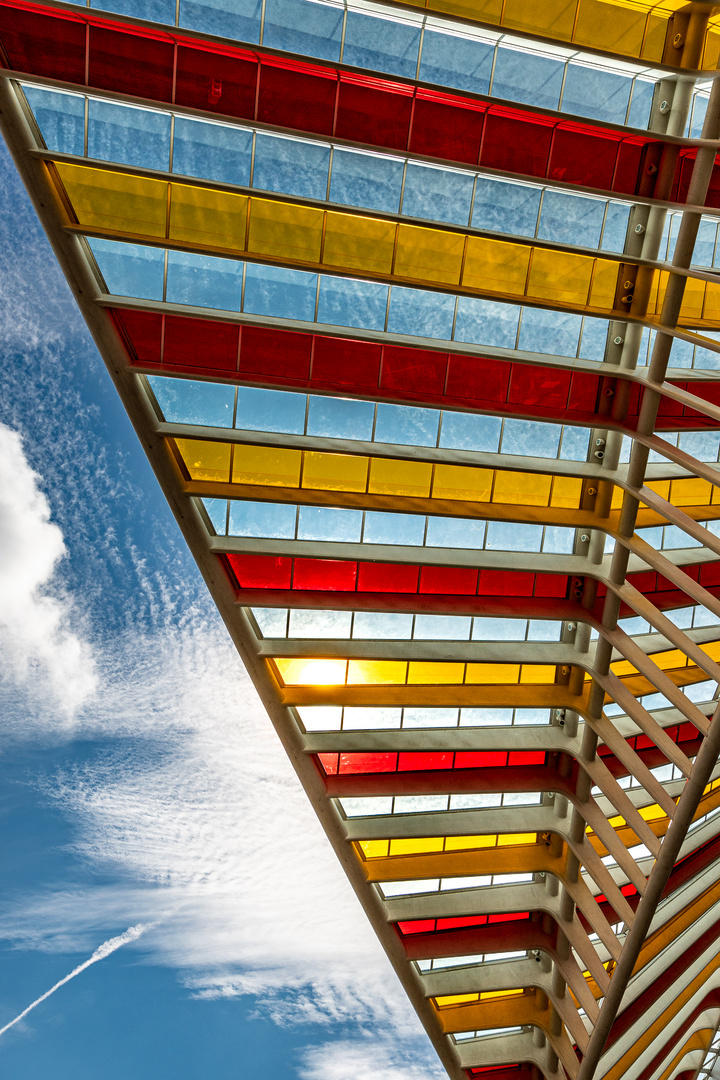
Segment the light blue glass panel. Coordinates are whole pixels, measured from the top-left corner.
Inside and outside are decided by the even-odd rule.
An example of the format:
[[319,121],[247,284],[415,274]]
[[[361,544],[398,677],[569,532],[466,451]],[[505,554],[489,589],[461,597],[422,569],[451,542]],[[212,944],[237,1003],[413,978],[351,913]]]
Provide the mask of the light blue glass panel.
[[379,403],[377,409],[375,436],[377,442],[395,443],[407,445],[436,446],[440,411],[413,407]]
[[163,278],[165,254],[163,250],[101,239],[88,239],[88,243],[107,286],[108,292],[112,294],[159,301],[163,300]]
[[[694,368],[704,370],[716,370],[720,369],[720,354],[702,346],[696,346],[694,358]],[[703,336],[715,339],[720,341],[720,335],[703,330]]]
[[690,536],[685,532],[676,526],[669,525],[665,527],[665,532],[663,546],[666,549],[677,549],[690,548],[702,546],[700,541]]
[[82,156],[84,152],[84,121],[85,103],[83,97],[27,86],[24,92],[41,132],[44,141],[49,150]]
[[507,418],[504,423],[501,447],[501,453],[528,456],[535,456],[555,459],[557,455],[561,432],[560,426],[538,422]]
[[304,394],[242,386],[238,390],[237,409],[235,426],[239,429],[299,434],[304,432],[306,404],[306,398]]
[[574,357],[577,352],[582,324],[582,316],[552,311],[546,309],[525,307],[523,312],[518,343],[519,350],[552,355]]
[[559,457],[560,460],[578,461],[585,461],[587,458],[590,430],[577,427],[565,426],[563,430],[561,446]]
[[556,526],[546,526],[542,549],[544,553],[565,554],[571,554],[573,550],[575,537],[575,533],[573,529]]
[[318,322],[328,324],[375,330],[384,330],[388,293],[388,287],[377,283],[348,279],[338,278],[322,275],[320,279],[320,290],[318,310]]
[[550,714],[548,709],[538,709],[520,708],[515,710],[514,721],[515,725],[530,726],[545,725],[550,723]]
[[286,539],[294,539],[295,527],[296,507],[292,505],[245,501],[231,501],[230,506],[229,534],[233,536]]
[[256,622],[263,637],[276,638],[283,638],[287,636],[287,629],[288,613],[287,609],[277,608],[255,608],[254,606],[251,610]]
[[693,365],[693,359],[694,347],[691,343],[679,338],[675,338],[672,343],[669,362],[671,367],[690,369]]
[[583,359],[600,362],[604,360],[607,345],[608,321],[585,316],[583,326],[578,356]]
[[564,64],[558,60],[529,54],[516,49],[498,46],[492,88],[493,96],[515,102],[524,103],[540,108],[557,110],[563,76]]
[[457,726],[458,710],[451,708],[437,708],[409,707],[404,709],[403,728],[424,728],[453,727]]
[[321,200],[326,199],[330,148],[318,144],[257,132],[256,138],[255,156],[253,174],[253,187],[303,197]]
[[498,451],[502,422],[500,417],[450,412],[443,412],[440,440],[440,446],[444,448],[470,450],[493,453]]
[[649,122],[651,106],[656,82],[638,77],[634,81],[627,121],[628,126],[643,129],[647,129]]
[[709,93],[694,94],[694,99],[691,124],[690,137],[697,138],[701,137],[709,100]]
[[88,139],[88,156],[93,158],[164,171],[169,169],[171,115],[102,100],[89,99]]
[[168,257],[167,302],[233,311],[240,311],[242,289],[242,263],[220,258],[177,251],[170,251]]
[[547,190],[544,196],[538,231],[539,238],[557,243],[595,248],[599,246],[601,232],[605,210],[605,202],[561,191]]
[[486,546],[487,550],[498,550],[536,552],[540,551],[542,536],[542,526],[532,524],[488,521]]
[[489,84],[494,48],[487,43],[453,34],[443,33],[426,28],[423,43],[419,75],[420,80],[458,89],[466,90],[479,94],[488,94]]
[[91,5],[92,7],[158,23],[175,25],[175,0],[92,0]]
[[632,86],[632,77],[620,73],[600,70],[588,66],[570,62],[568,65],[562,100],[562,111],[594,119],[617,124],[624,124]]
[[360,542],[362,526],[362,511],[342,508],[300,506],[298,518],[298,539],[334,542]]
[[395,214],[399,209],[404,163],[395,159],[382,157],[359,151],[335,148],[333,158],[330,191],[330,201],[345,205],[362,207]]
[[662,526],[636,529],[636,535],[647,543],[652,547],[658,549],[662,549]]
[[362,14],[356,11],[348,11],[343,56],[343,63],[380,72],[386,72],[414,79],[416,74],[420,36],[420,27]]
[[365,515],[365,523],[363,537],[364,543],[422,546],[423,542],[425,526],[425,517],[421,515],[401,514],[376,511],[367,511]]
[[541,188],[485,177],[478,177],[473,208],[472,224],[475,228],[524,236],[535,236],[541,195]]
[[217,535],[226,535],[228,500],[203,498],[202,502],[210,520],[213,528]]
[[347,639],[350,635],[352,616],[352,611],[339,611],[316,609],[295,609],[290,611],[288,638],[304,638]]
[[619,620],[618,625],[625,633],[632,636],[650,632],[650,627],[647,621],[637,616],[630,618]]
[[677,627],[681,629],[689,629],[693,624],[693,617],[694,607],[684,607],[686,608],[675,609],[667,612],[666,617]]
[[444,517],[428,517],[427,521],[426,546],[430,547],[468,549],[477,550],[483,548],[484,544],[486,526],[484,521],[479,520]]
[[420,640],[469,640],[471,628],[471,617],[462,616],[416,614],[413,638]]
[[[360,639],[364,638],[390,640],[411,639],[413,614],[407,613],[367,612],[356,611],[353,626],[353,639]],[[393,723],[380,726],[398,726],[399,716],[396,722],[393,716]]]
[[460,297],[458,304],[454,338],[457,341],[509,349],[514,349],[516,340],[520,309],[511,305],[468,297]]
[[177,116],[175,122],[173,157],[173,173],[198,177],[244,186],[249,185],[252,142],[252,133],[243,129]]
[[526,620],[506,618],[475,618],[472,636],[473,640],[508,641],[524,641],[526,634]]
[[490,727],[501,726],[511,726],[513,718],[513,709],[504,709],[462,708],[460,712],[460,726],[486,726]]
[[680,433],[679,442],[680,449],[704,462],[717,462],[720,445],[720,432],[714,431],[698,431]]
[[602,251],[622,252],[625,244],[630,210],[630,205],[610,201],[607,205],[607,209],[601,244]]
[[166,421],[170,422],[206,426],[228,428],[232,427],[235,392],[235,388],[227,384],[154,376],[148,376],[148,380]]
[[717,228],[717,222],[707,218],[702,218],[699,227],[692,258],[692,265],[707,267],[712,267],[714,259]]
[[430,293],[415,289],[398,286],[393,286],[390,293],[390,301],[388,315],[388,332],[405,335],[450,340],[452,336],[452,330],[455,308],[455,296],[438,293]]
[[179,26],[193,30],[255,44],[259,43],[262,0],[207,0],[203,3],[196,0],[180,0],[179,17]]
[[374,403],[360,400],[317,396],[309,396],[307,435],[342,439],[363,440],[371,441],[374,416]]
[[529,620],[528,627],[528,640],[539,641],[556,641],[560,640],[562,624],[556,621],[544,620]]
[[317,288],[317,275],[302,271],[247,263],[243,312],[253,314],[266,315],[302,321],[313,321]]
[[272,48],[335,61],[339,61],[342,34],[343,6],[326,3],[318,3],[313,0],[266,0],[264,24],[263,45]]
[[440,221],[461,225],[468,225],[474,181],[474,177],[468,173],[457,172],[447,169],[411,163],[407,166],[402,206],[402,214],[407,216]]

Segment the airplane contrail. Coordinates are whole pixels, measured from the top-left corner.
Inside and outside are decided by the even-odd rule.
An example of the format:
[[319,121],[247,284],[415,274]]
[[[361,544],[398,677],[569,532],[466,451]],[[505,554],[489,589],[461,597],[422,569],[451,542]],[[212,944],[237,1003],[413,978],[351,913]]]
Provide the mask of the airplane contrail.
[[1,1036],[64,985],[95,963],[103,959],[121,947],[137,939],[156,924],[138,924],[129,928],[123,933],[106,941],[97,948],[89,958],[78,966],[28,1006],[18,1015],[0,1029]]

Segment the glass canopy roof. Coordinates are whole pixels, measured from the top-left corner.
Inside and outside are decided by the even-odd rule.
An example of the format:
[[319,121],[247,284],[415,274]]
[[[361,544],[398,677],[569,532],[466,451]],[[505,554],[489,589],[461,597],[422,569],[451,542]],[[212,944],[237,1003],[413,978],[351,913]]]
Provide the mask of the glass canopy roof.
[[720,174],[719,11],[711,4],[664,0],[204,0],[125,0],[88,6],[0,0],[0,126],[172,509],[300,779],[448,1074],[455,1080],[691,1080],[718,1075],[720,788],[720,383]]

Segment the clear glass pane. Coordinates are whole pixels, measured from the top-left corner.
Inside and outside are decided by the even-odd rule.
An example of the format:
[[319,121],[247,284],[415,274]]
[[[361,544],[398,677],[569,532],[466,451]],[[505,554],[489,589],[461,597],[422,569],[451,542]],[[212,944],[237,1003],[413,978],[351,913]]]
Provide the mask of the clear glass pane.
[[84,155],[84,126],[85,104],[84,97],[36,87],[24,86],[24,93],[33,112],[46,146],[51,150],[80,156]]
[[298,539],[355,543],[360,542],[362,526],[362,511],[350,509],[325,507],[300,506],[298,517]]
[[558,453],[561,431],[560,426],[538,422],[507,418],[504,424],[501,447],[501,453],[508,454],[556,459]]
[[354,618],[353,639],[410,640],[412,636],[412,629],[413,617],[411,613],[398,613],[357,611]]
[[283,608],[252,608],[251,611],[258,625],[260,632],[264,638],[286,638],[287,632],[288,610]]
[[289,630],[288,637],[293,638],[310,638],[343,639],[349,638],[352,618],[352,612],[319,609],[291,609],[290,614]]
[[449,517],[428,517],[427,523],[426,546],[431,547],[468,549],[483,549],[484,543],[486,526],[484,521]]
[[500,45],[497,51],[492,87],[492,96],[547,109],[557,110],[563,77],[564,63],[557,59],[529,54],[514,48]]
[[550,355],[572,357],[576,356],[582,325],[582,317],[574,314],[555,312],[540,308],[527,308],[523,309],[518,346],[520,350]]
[[240,386],[238,390],[236,425],[239,429],[300,434],[304,432],[305,420],[306,398],[304,394]]
[[200,32],[254,44],[260,43],[260,19],[263,0],[200,0],[180,0],[179,17],[179,26]]
[[425,526],[425,515],[401,514],[377,511],[367,511],[365,515],[365,523],[363,537],[364,543],[422,546],[423,542]]
[[243,263],[225,259],[179,251],[169,251],[168,256],[167,287],[167,301],[173,303],[239,312],[241,304]]
[[320,287],[318,311],[318,322],[326,324],[377,330],[384,330],[388,295],[388,287],[377,283],[348,279],[338,278],[322,275],[320,279]]
[[486,548],[490,550],[536,552],[540,550],[542,539],[542,526],[533,524],[502,522],[488,522]]
[[346,205],[362,207],[390,213],[398,213],[404,165],[402,161],[347,149],[334,148],[330,189],[330,201]]
[[343,64],[394,74],[413,79],[416,75],[420,35],[420,25],[381,19],[355,11],[348,10],[343,57]]
[[544,195],[538,231],[539,238],[561,244],[589,247],[594,249],[598,247],[605,213],[605,201],[584,197],[561,191],[547,190]]
[[263,132],[257,132],[253,173],[253,187],[318,200],[326,200],[328,172],[330,157],[330,148],[319,144],[278,136]]
[[440,446],[444,448],[473,450],[479,452],[494,453],[498,451],[502,422],[500,417],[450,412],[443,412],[440,439]]
[[568,65],[562,99],[562,111],[610,123],[621,124],[625,123],[632,85],[632,77],[621,73],[601,70],[571,61]]
[[319,3],[315,0],[266,0],[264,24],[263,45],[267,47],[335,61],[339,60],[342,34],[343,16],[342,5]]
[[309,396],[307,428],[307,435],[342,439],[371,441],[372,437],[375,403],[360,400],[315,396]]
[[152,111],[105,100],[89,99],[88,141],[88,157],[164,171],[169,170],[170,138],[171,118],[169,114]]
[[469,640],[472,621],[470,617],[461,616],[416,614],[415,621],[414,638],[420,640]]
[[165,254],[163,250],[101,239],[89,238],[88,243],[110,294],[160,301],[163,299],[163,279]]
[[173,172],[182,175],[201,177],[220,182],[245,186],[249,185],[252,142],[252,132],[243,129],[179,116],[175,120],[173,148]]
[[540,204],[541,188],[512,182],[479,176],[477,180],[473,210],[472,224],[475,228],[523,236],[535,236]]
[[510,305],[468,297],[459,297],[454,338],[457,341],[509,349],[515,349],[520,308]]
[[148,376],[148,380],[165,419],[171,423],[179,423],[226,428],[232,427],[235,392],[234,387],[226,384],[153,376]]
[[245,501],[231,501],[230,508],[229,535],[238,536],[284,539],[293,539],[295,532],[296,507],[292,505]]
[[450,33],[444,33],[426,28],[423,43],[419,76],[420,80],[479,94],[488,94],[494,47],[488,43]]
[[471,174],[431,166],[409,163],[406,172],[402,206],[402,214],[407,216],[440,221],[461,225],[468,225],[474,181]]
[[309,322],[314,320],[315,304],[317,288],[317,275],[302,271],[247,263],[243,311],[247,313],[271,316]]
[[387,329],[389,333],[446,340],[451,340],[456,298],[448,294],[426,292],[416,289],[395,286],[391,287]]
[[440,413],[435,410],[379,403],[377,409],[375,441],[405,445],[436,446]]

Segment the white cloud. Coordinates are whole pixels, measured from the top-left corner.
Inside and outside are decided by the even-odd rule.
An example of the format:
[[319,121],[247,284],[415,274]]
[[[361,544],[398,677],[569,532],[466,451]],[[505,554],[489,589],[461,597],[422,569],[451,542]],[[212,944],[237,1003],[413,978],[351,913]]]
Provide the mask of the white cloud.
[[23,684],[37,695],[51,693],[66,715],[71,715],[94,693],[96,682],[93,661],[87,643],[70,628],[74,615],[71,604],[58,587],[51,590],[57,566],[66,552],[60,529],[51,521],[48,501],[38,486],[39,478],[27,462],[19,434],[0,423],[0,646],[4,659],[3,679]]
[[392,1039],[365,1038],[351,1041],[340,1040],[314,1047],[305,1052],[298,1074],[301,1080],[440,1080],[447,1075],[428,1047],[428,1052],[423,1054],[419,1047],[412,1047]]

